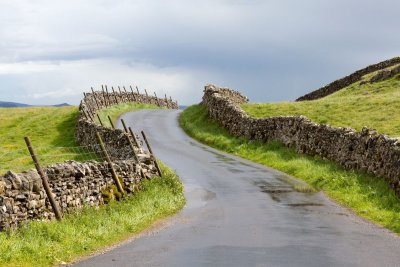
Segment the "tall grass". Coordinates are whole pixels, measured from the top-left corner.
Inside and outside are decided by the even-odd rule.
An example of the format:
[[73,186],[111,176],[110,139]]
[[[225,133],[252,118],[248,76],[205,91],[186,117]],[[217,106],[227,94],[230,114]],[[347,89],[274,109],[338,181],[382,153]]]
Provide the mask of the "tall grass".
[[250,141],[243,137],[237,138],[232,136],[215,121],[209,119],[206,107],[202,105],[194,105],[184,110],[180,117],[180,125],[189,135],[202,142],[216,148],[279,170],[303,180],[313,187],[323,191],[329,196],[343,205],[352,209],[356,214],[375,222],[395,232],[400,234],[400,203],[399,199],[385,181],[379,178],[357,171],[346,170],[338,164],[318,158],[296,153],[294,149],[289,148],[278,142],[272,142]]
[[61,222],[31,222],[18,230],[0,233],[0,266],[50,266],[74,260],[81,256],[90,254],[108,245],[124,240],[146,228],[155,221],[175,213],[183,207],[185,203],[182,184],[172,170],[161,164],[163,178],[156,177],[143,183],[143,190],[128,196],[121,201],[114,201],[97,209],[89,207],[72,214],[67,214]]

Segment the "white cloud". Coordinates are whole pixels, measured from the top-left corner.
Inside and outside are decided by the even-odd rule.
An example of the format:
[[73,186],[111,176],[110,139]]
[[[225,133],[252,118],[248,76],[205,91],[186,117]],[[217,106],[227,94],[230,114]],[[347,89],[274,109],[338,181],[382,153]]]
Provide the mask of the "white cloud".
[[[256,96],[258,101],[291,99],[360,67],[399,54],[400,38],[397,33],[400,18],[397,11],[400,7],[400,1],[388,0],[377,1],[365,0],[362,5],[357,1],[338,0],[333,2],[316,0],[294,1],[262,0],[211,0],[195,1],[173,0],[169,1],[153,0],[56,0],[0,0],[0,90],[1,100],[23,101],[54,101],[65,100],[77,104],[83,90],[102,83],[117,84],[135,83],[140,86],[174,95],[183,103],[192,103],[200,101],[202,86],[207,82],[214,82],[243,90],[253,100]],[[56,93],[69,91],[67,95]]]

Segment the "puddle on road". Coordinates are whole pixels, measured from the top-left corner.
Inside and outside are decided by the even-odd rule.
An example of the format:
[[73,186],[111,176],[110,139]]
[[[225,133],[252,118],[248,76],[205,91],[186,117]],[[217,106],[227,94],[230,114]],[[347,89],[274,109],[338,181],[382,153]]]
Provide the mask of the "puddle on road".
[[186,186],[186,194],[185,194],[187,202],[187,208],[196,208],[204,206],[210,201],[216,198],[216,193],[205,189],[196,187]]

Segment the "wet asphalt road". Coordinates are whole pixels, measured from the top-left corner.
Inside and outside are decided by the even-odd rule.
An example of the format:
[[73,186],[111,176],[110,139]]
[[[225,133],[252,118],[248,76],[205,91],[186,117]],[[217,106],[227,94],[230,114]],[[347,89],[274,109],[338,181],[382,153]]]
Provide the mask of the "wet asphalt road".
[[177,124],[178,110],[142,110],[122,115],[124,120],[137,131],[144,129],[148,136],[157,157],[170,166],[179,174],[185,186],[187,204],[181,213],[167,220],[162,228],[152,231],[103,254],[82,261],[75,266],[400,266],[400,239],[390,232],[366,222],[354,216],[328,199],[321,193],[303,193],[295,191],[292,185],[297,181],[282,173],[218,151],[198,143],[184,134]]

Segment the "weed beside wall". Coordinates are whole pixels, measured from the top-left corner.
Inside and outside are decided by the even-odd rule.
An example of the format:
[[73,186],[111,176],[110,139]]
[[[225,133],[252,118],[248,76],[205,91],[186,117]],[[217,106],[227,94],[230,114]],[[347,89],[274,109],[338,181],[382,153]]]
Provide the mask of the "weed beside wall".
[[206,85],[202,103],[206,105],[210,117],[216,120],[234,136],[244,136],[253,140],[276,140],[296,149],[300,153],[315,155],[337,162],[348,169],[358,169],[385,179],[396,192],[400,195],[400,140],[380,134],[365,127],[360,133],[351,128],[336,128],[326,125],[314,123],[304,116],[273,117],[260,119],[252,118],[241,109],[240,104],[248,102],[246,98],[235,91],[225,88],[219,88],[213,85]]

